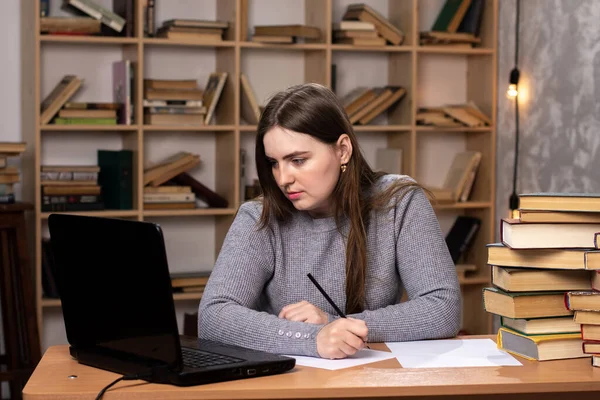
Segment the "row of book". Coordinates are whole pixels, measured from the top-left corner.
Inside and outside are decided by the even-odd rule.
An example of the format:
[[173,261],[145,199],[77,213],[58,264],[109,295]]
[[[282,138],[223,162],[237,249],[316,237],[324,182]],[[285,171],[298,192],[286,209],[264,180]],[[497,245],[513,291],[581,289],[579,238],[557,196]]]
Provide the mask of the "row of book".
[[[45,34],[90,35],[105,33],[113,35],[125,34],[130,37],[133,32],[133,2],[130,0],[117,0],[113,1],[113,9],[109,9],[105,7],[96,0],[62,0],[61,9],[71,16],[49,16],[49,0],[42,0],[40,3],[41,14],[40,19],[40,33]],[[125,19],[122,15],[126,15]]]
[[183,41],[204,42],[218,42],[223,40],[223,37],[229,27],[229,22],[218,20],[182,19],[170,19],[163,22],[161,26],[157,30],[155,36],[161,38]]
[[209,76],[204,89],[200,88],[196,79],[144,79],[144,123],[150,125],[209,125],[213,118],[228,76],[228,72],[213,72]]
[[[84,79],[72,74],[64,75],[48,95],[42,100],[40,119],[41,124],[72,125],[130,125],[136,122],[133,101],[134,62],[127,60],[113,62],[112,71],[113,102],[77,102],[72,99],[84,85]],[[196,79],[144,79],[144,123],[151,125],[208,125],[215,116],[216,110],[228,76],[228,72],[215,72],[210,74],[204,88],[199,88]]]
[[[112,150],[98,149],[97,154],[97,165],[43,165],[40,172],[42,199],[42,211],[47,212],[92,211],[108,209],[119,210],[133,210],[134,186],[134,153],[130,150]],[[182,151],[147,166],[143,173],[143,209],[148,210],[193,209],[198,207],[225,208],[229,205],[227,200],[201,183],[192,176],[195,168],[200,165],[200,158],[198,154]]]
[[[399,45],[404,42],[404,33],[387,19],[369,5],[363,4],[350,4],[345,11],[341,21],[332,24],[333,43],[372,46],[380,46],[388,44]],[[286,44],[323,42],[322,30],[318,27],[301,24],[255,25],[251,40],[255,42]]]
[[79,102],[73,100],[75,96],[85,84],[85,80],[77,75],[71,74],[64,75],[50,92],[42,101],[40,108],[40,124],[70,125],[76,124],[97,125],[114,125],[118,124],[129,125],[135,121],[133,102],[133,63],[128,60],[114,61],[112,67],[112,80],[113,102]]
[[9,159],[19,158],[26,149],[26,143],[22,142],[0,142],[0,204],[10,204],[15,203],[15,194],[14,185],[21,182],[21,173],[19,168],[9,164]]
[[99,174],[101,169],[99,165],[80,165],[76,166],[48,165],[42,165],[40,169],[41,194],[42,196],[41,211],[46,212],[69,211],[82,211],[103,210],[105,207],[102,197],[101,185],[99,183]]
[[481,111],[481,110],[472,100],[464,104],[449,104],[437,107],[421,107],[417,110],[416,119],[417,125],[442,127],[451,128],[467,127],[472,128],[491,126],[492,122],[491,118]]
[[429,31],[421,31],[419,34],[419,44],[425,46],[431,45],[458,48],[470,48],[481,44],[480,31],[485,5],[485,0],[446,0]]
[[200,163],[199,155],[185,151],[180,151],[145,168],[143,173],[144,197],[143,201],[144,209],[153,210],[176,209],[194,209],[198,207],[198,199],[203,207],[218,208],[226,208],[229,204],[227,199],[207,187],[192,177],[191,173]]
[[505,218],[501,220],[500,242],[488,244],[488,263],[491,269],[492,286],[483,289],[483,304],[486,311],[500,317],[501,325],[497,334],[499,348],[526,358],[540,361],[570,358],[590,357],[593,366],[600,366],[600,196],[594,194],[533,193],[520,195],[519,218]]

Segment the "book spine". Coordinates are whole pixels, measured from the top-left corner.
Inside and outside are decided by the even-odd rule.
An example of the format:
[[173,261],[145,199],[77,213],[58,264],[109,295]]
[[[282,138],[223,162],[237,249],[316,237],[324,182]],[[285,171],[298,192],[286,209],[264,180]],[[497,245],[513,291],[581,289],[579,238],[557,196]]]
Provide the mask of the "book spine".
[[45,17],[49,16],[50,5],[49,2],[51,0],[40,0],[40,17]]

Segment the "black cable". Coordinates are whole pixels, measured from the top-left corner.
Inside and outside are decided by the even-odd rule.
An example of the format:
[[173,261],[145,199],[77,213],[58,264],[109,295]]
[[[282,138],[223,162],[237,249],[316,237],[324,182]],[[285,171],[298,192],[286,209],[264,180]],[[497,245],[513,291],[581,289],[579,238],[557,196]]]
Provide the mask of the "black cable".
[[[515,101],[515,155],[513,175],[513,190],[509,202],[509,206],[511,210],[515,210],[519,208],[519,198],[516,192],[517,182],[518,162],[520,134],[519,133],[519,109],[518,92]],[[518,86],[519,74],[518,66],[519,44],[519,34],[520,26],[519,22],[520,18],[520,0],[516,0],[516,10],[515,33],[515,54],[514,67],[511,73],[510,82]]]
[[516,68],[518,64],[519,46],[519,31],[520,9],[520,0],[516,0],[516,11],[515,32],[515,58],[514,62],[515,68]]
[[95,400],[100,400],[106,391],[110,388],[116,384],[121,381],[143,379],[152,376],[152,375],[153,374],[150,373],[146,374],[138,374],[124,375],[116,379],[112,382],[103,388],[98,394]]

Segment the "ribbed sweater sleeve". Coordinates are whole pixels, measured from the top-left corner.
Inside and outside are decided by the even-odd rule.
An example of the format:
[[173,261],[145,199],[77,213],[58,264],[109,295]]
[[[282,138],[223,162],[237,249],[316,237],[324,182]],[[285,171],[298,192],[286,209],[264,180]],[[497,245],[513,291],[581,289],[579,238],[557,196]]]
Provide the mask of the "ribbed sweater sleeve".
[[403,286],[407,293],[408,301],[373,310],[368,310],[351,316],[365,321],[369,329],[368,340],[373,342],[394,341],[406,341],[452,337],[459,332],[461,320],[461,293],[456,271],[432,206],[422,190],[418,189],[408,193],[396,208],[395,222],[396,246],[396,266]]
[[316,335],[323,325],[319,325],[289,321],[263,311],[258,311],[265,286],[272,277],[275,263],[274,238],[270,227],[259,231],[256,226],[258,217],[255,206],[245,202],[240,208],[229,230],[205,289],[199,306],[198,333],[199,337],[254,349],[283,354],[318,356],[316,348]]

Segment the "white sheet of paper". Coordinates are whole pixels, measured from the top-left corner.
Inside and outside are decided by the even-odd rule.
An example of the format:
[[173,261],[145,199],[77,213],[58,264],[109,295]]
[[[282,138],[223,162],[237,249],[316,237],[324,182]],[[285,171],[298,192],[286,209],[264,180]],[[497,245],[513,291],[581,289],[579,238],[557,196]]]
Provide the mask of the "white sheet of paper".
[[342,359],[336,359],[332,360],[315,357],[290,355],[286,355],[296,359],[296,365],[332,370],[342,369],[375,362],[393,358],[395,357],[392,353],[377,350],[363,349],[352,356]]
[[490,339],[450,339],[448,340],[433,340],[406,342],[389,342],[385,343],[404,368],[429,368],[462,367],[503,366],[523,366],[518,360],[508,353],[497,348],[496,343]]

